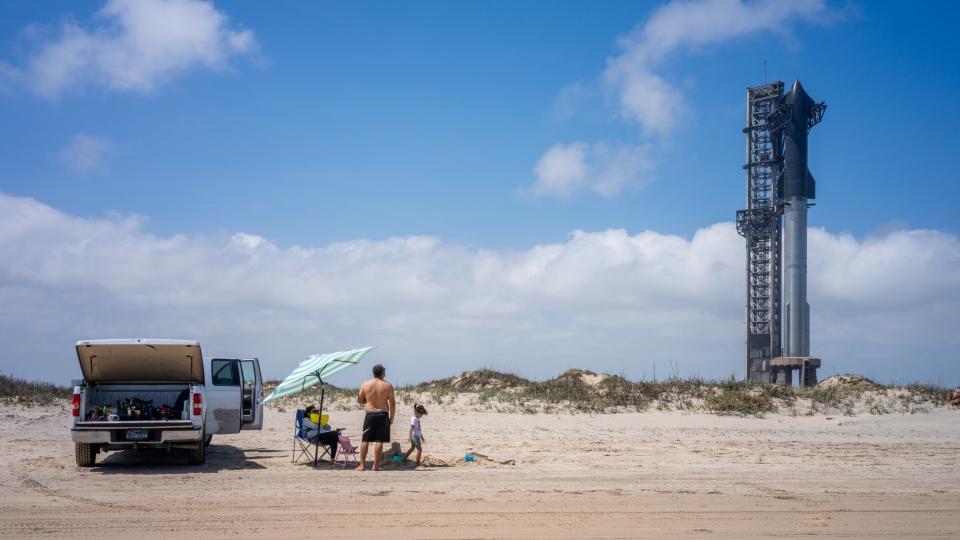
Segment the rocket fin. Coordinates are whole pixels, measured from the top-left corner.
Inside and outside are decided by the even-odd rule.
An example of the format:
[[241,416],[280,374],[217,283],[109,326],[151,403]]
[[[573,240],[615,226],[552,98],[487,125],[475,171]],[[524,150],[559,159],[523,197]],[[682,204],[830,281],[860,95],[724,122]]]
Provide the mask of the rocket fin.
[[806,191],[808,199],[816,199],[816,183],[814,178],[808,168],[807,172],[806,185]]

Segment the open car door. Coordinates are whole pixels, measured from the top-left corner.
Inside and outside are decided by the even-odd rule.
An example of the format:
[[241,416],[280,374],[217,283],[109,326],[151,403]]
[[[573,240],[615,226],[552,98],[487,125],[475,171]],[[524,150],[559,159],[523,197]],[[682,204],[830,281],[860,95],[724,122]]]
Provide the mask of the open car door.
[[222,434],[236,434],[241,430],[242,415],[241,406],[243,385],[241,375],[241,368],[239,359],[214,358],[210,360],[211,375],[205,385],[206,416],[205,421],[205,435]]
[[241,429],[261,430],[263,425],[263,382],[258,359],[243,359],[239,361],[242,375],[241,424]]

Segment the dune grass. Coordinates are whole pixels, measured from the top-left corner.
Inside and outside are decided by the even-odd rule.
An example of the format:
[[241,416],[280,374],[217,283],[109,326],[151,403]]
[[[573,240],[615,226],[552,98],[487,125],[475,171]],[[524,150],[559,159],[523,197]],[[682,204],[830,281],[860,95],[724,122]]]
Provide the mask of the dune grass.
[[[914,414],[946,405],[950,394],[948,389],[933,385],[884,386],[857,375],[835,376],[815,387],[802,388],[742,381],[731,377],[719,380],[674,377],[660,381],[631,381],[619,375],[598,374],[590,371],[571,369],[551,379],[535,381],[510,373],[481,369],[449,377],[398,387],[398,400],[404,403],[422,402],[429,406],[447,406],[455,404],[480,411],[517,412],[530,414],[562,412],[596,414],[646,410],[650,409],[754,417],[782,411],[794,414],[841,414],[851,416],[859,414]],[[328,387],[325,401],[331,408],[354,409],[357,389]],[[314,388],[300,396],[279,401],[281,407],[319,401],[320,391]]]
[[720,415],[752,416],[761,417],[765,414],[776,411],[777,407],[769,395],[762,393],[753,393],[740,389],[722,391],[708,396],[704,402],[704,410]]
[[459,376],[436,380],[398,389],[398,395],[428,400],[438,405],[454,402],[461,395],[473,395],[472,404],[481,410],[534,413],[563,411],[589,413],[604,413],[646,410],[652,406],[659,410],[676,410],[685,412],[758,417],[780,411],[797,411],[799,406],[805,408],[806,414],[829,413],[852,415],[863,413],[877,414],[926,412],[930,408],[945,405],[949,397],[948,389],[932,385],[886,386],[857,375],[839,376],[814,387],[803,388],[743,381],[733,377],[719,380],[674,377],[661,381],[631,381],[621,376],[600,374],[573,368],[554,378],[541,381],[531,381],[515,375],[486,370],[467,372]]
[[[631,381],[620,375],[600,374],[585,370],[571,369],[551,379],[535,381],[510,373],[481,369],[455,376],[399,387],[397,391],[398,401],[407,404],[422,402],[429,406],[458,405],[481,411],[518,412],[530,414],[563,412],[596,414],[635,411],[640,412],[650,409],[756,417],[780,411],[797,414],[913,414],[948,405],[951,393],[949,389],[936,385],[916,383],[902,386],[886,386],[857,375],[838,375],[809,388],[802,388],[742,381],[731,377],[719,380],[674,377],[659,381]],[[50,383],[31,381],[0,373],[0,403],[30,406],[54,404],[70,398],[70,389]],[[327,386],[324,395],[325,406],[337,410],[356,409],[357,389]],[[320,401],[321,389],[313,387],[301,394],[278,400],[272,405],[282,410]],[[264,394],[268,395],[279,381],[266,381]]]
[[50,383],[35,381],[30,381],[0,373],[0,402],[8,404],[19,404],[27,406],[42,405],[50,405],[70,398],[72,392],[69,388],[55,385]]

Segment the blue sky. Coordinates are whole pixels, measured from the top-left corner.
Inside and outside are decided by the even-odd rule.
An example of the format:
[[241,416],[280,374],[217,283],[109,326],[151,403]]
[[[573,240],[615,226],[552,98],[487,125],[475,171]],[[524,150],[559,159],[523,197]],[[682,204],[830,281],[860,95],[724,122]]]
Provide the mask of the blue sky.
[[[39,92],[30,71],[32,59],[49,44],[63,43],[66,24],[93,35],[114,30],[101,10],[116,3],[76,2],[6,3],[0,9],[0,193],[43,205],[69,218],[116,224],[135,214],[137,235],[163,240],[183,236],[224,244],[240,232],[260,238],[277,250],[426,235],[475,256],[485,251],[524,255],[539,245],[570,246],[571,232],[624,229],[629,236],[648,231],[690,240],[699,229],[731,220],[743,203],[743,88],[762,82],[765,60],[770,79],[801,80],[812,97],[829,103],[824,122],[811,133],[810,167],[818,181],[818,199],[809,221],[839,238],[848,233],[859,243],[897,231],[932,230],[955,243],[960,226],[955,209],[960,183],[955,163],[960,85],[955,31],[958,7],[953,2],[821,4],[759,22],[756,30],[733,30],[702,43],[691,32],[661,53],[641,52],[643,70],[664,80],[683,102],[666,128],[657,128],[618,101],[618,87],[604,80],[610,60],[625,56],[618,40],[672,9],[680,13],[701,3],[607,2],[284,3],[236,2],[215,4],[226,36],[249,32],[253,43],[224,49],[223,57],[207,63],[186,57],[181,66],[139,87],[120,88],[96,73],[77,74],[53,92]],[[598,165],[566,193],[537,190],[537,167],[550,148],[576,146]],[[589,187],[611,158],[607,152],[642,155],[610,191]],[[650,370],[630,367],[626,344],[608,368],[639,376]],[[695,366],[699,373],[718,376],[741,368],[738,355],[722,368]],[[893,379],[911,376],[889,360],[877,375]],[[111,305],[132,306],[131,292],[112,292]],[[942,361],[923,375],[953,378]],[[951,343],[924,339],[932,357]],[[545,359],[527,374],[550,374],[552,365]],[[69,286],[96,297],[96,287],[74,283]],[[707,2],[723,12],[741,3]],[[276,355],[311,351],[276,346]],[[478,358],[466,358],[449,369],[475,364]],[[105,324],[90,329],[110,334],[117,329]],[[148,318],[158,331],[177,329]],[[651,38],[641,38],[636,48],[651,48]],[[390,352],[407,359],[400,342]],[[84,338],[77,327],[57,328]],[[771,3],[746,3],[760,12]],[[736,352],[736,339],[719,348]],[[377,341],[376,331],[355,334]],[[736,303],[726,325],[741,313]],[[228,342],[229,331],[210,339]]]
[[[34,197],[79,215],[101,215],[111,210],[148,216],[147,230],[162,233],[250,229],[282,244],[413,234],[433,234],[481,246],[525,247],[536,242],[562,240],[571,230],[622,227],[690,235],[699,226],[729,219],[743,198],[741,128],[744,86],[761,82],[764,59],[771,79],[801,79],[814,97],[829,102],[825,123],[812,136],[811,161],[822,194],[811,223],[864,235],[893,220],[910,226],[958,230],[953,204],[960,192],[957,169],[951,163],[960,91],[955,37],[956,9],[951,3],[868,3],[842,21],[826,25],[794,24],[787,39],[763,33],[671,58],[666,74],[687,84],[691,115],[657,156],[651,184],[612,200],[595,195],[566,200],[532,200],[516,191],[533,180],[532,166],[551,143],[589,138],[636,139],[638,128],[618,122],[610,111],[591,111],[569,121],[557,117],[553,104],[564,85],[597,78],[606,58],[616,52],[615,39],[639,23],[658,2],[563,3],[550,7],[523,2],[472,4],[290,4],[279,10],[256,3],[234,3],[224,8],[232,23],[254,30],[263,52],[261,62],[238,61],[228,73],[191,72],[146,95],[102,92],[94,88],[68,93],[53,103],[29,94],[7,95],[0,105],[5,127],[0,133],[4,191]],[[12,57],[28,24],[54,24],[68,16],[87,21],[99,4],[54,3],[5,5],[0,35]],[[67,169],[55,156],[75,132],[95,134],[115,142],[105,170],[81,173]]]

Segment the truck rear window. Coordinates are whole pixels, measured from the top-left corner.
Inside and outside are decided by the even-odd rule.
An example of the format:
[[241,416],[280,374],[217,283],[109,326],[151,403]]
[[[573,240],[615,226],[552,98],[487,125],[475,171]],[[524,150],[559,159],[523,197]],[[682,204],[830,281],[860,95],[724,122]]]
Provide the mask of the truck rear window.
[[227,360],[215,359],[211,361],[211,367],[213,374],[213,384],[217,386],[240,386],[240,379],[237,367],[236,362],[232,360]]

